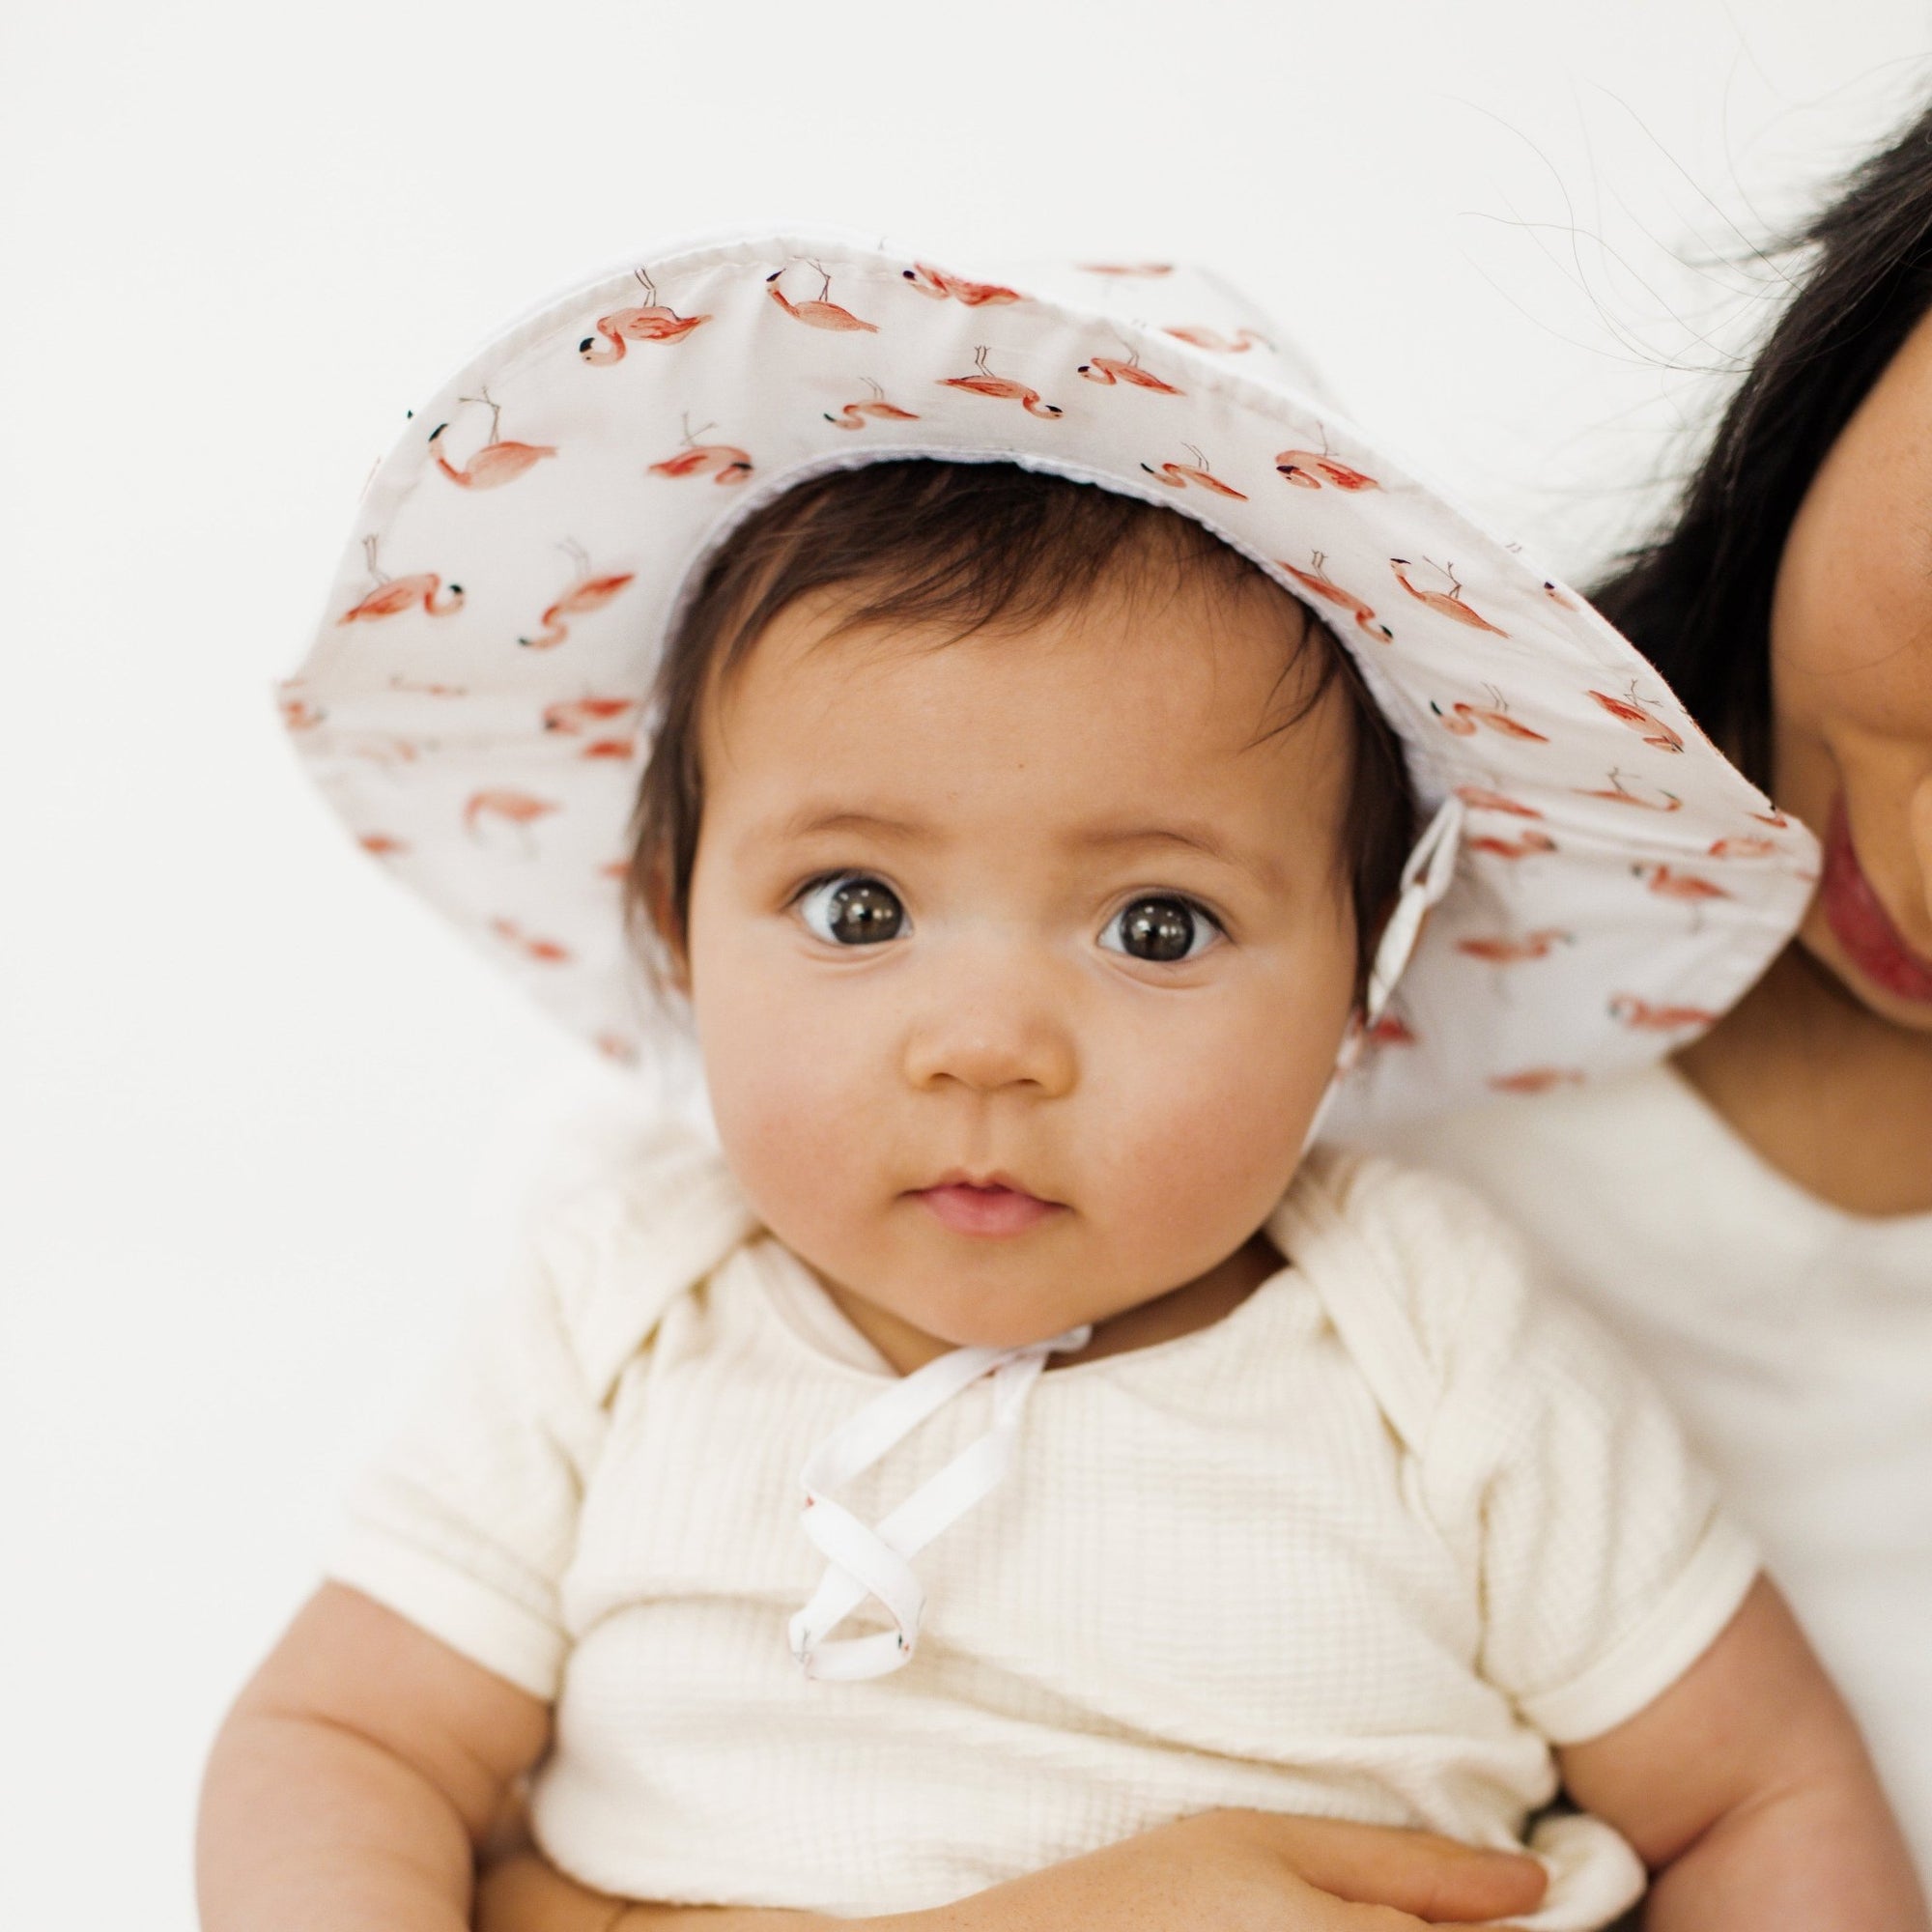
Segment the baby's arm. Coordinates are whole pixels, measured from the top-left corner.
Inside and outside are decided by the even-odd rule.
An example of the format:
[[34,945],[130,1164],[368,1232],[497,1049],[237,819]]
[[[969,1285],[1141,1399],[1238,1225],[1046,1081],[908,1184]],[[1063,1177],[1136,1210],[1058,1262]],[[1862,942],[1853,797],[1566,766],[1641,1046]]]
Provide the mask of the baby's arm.
[[1716,1643],[1662,1695],[1610,1732],[1559,1752],[1567,1786],[1579,1804],[1620,1829],[1656,1875],[1645,1910],[1646,1932],[1766,1932],[1831,1925],[1837,1932],[1923,1932],[1929,1918],[1911,1861],[1854,1722],[1775,1587],[1761,1577]]
[[469,1926],[473,1857],[512,1780],[535,1762],[549,1739],[550,1708],[358,1592],[331,1582],[318,1590],[242,1694],[217,1737],[204,1783],[196,1852],[202,1932],[462,1932]]

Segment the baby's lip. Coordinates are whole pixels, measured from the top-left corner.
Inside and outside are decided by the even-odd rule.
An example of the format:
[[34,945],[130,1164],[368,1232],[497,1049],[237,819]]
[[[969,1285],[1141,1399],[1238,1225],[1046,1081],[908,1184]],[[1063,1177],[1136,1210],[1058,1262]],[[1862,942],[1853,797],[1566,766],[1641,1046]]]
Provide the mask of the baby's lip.
[[1820,902],[1830,927],[1853,964],[1871,982],[1897,997],[1932,1004],[1932,962],[1912,950],[1861,869],[1851,837],[1842,797],[1834,805],[1827,836]]
[[916,1192],[926,1192],[944,1188],[966,1188],[987,1192],[1002,1190],[1039,1201],[1048,1206],[1061,1205],[1035,1193],[1016,1178],[1002,1170],[983,1171],[955,1167]]
[[1064,1211],[1064,1205],[1037,1196],[1008,1176],[998,1173],[977,1174],[956,1169],[924,1188],[913,1190],[911,1196],[952,1232],[969,1236],[995,1237],[1020,1235]]

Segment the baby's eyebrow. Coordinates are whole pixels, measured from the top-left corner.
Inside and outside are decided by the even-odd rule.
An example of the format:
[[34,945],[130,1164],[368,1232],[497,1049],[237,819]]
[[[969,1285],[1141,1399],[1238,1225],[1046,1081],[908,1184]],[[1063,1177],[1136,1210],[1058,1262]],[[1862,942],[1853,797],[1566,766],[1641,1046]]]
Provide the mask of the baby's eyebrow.
[[909,841],[932,838],[931,829],[917,823],[859,810],[813,807],[810,805],[799,808],[772,827],[772,836],[782,841],[834,833],[865,833]]
[[1165,824],[1100,826],[1084,829],[1068,842],[1085,851],[1149,851],[1173,850],[1195,853],[1242,875],[1272,895],[1284,889],[1285,875],[1278,856],[1229,843],[1213,827],[1193,821]]
[[1098,826],[1082,831],[1071,842],[1090,849],[1140,846],[1173,846],[1201,853],[1224,865],[1253,870],[1252,864],[1234,851],[1208,827],[1195,825]]

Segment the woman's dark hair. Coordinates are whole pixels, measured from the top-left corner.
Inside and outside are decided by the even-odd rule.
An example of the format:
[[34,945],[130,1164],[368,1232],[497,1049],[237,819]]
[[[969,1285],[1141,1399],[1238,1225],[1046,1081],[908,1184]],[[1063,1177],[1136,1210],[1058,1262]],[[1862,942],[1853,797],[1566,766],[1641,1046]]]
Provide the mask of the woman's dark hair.
[[1772,738],[1769,620],[1781,553],[1802,500],[1835,440],[1932,302],[1932,109],[1925,110],[1892,144],[1861,164],[1828,207],[1791,239],[1792,248],[1812,250],[1787,305],[1735,393],[1664,536],[1629,557],[1594,599],[1658,668],[1699,724],[1762,788],[1769,786]]
[[[769,624],[800,596],[839,588],[838,631],[879,624],[940,627],[946,638],[1039,621],[1121,580],[1136,592],[1201,581],[1239,597],[1250,588],[1278,589],[1244,557],[1193,519],[1139,499],[1009,464],[907,459],[835,470],[803,483],[753,512],[712,559],[668,642],[655,686],[656,740],[639,790],[625,887],[627,924],[644,959],[681,956],[703,802],[700,731],[704,703],[743,664]],[[1400,743],[1345,649],[1306,607],[1282,590],[1282,686],[1294,686],[1293,706],[1260,722],[1262,737],[1288,728],[1339,681],[1348,696],[1353,734],[1342,854],[1356,922],[1359,980],[1414,836],[1416,809]],[[1310,675],[1294,676],[1308,652]]]

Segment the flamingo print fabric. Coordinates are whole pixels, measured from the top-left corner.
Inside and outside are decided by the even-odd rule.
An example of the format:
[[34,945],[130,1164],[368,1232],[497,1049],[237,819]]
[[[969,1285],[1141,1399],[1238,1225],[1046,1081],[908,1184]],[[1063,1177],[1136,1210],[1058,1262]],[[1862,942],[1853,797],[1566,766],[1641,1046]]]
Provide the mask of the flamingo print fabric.
[[619,1060],[674,1058],[682,1048],[628,951],[619,913],[628,819],[649,741],[646,700],[661,646],[693,576],[751,507],[826,469],[905,456],[1021,463],[1165,505],[1200,521],[1317,611],[1352,654],[1405,744],[1425,815],[1453,793],[1468,810],[1456,880],[1339,1095],[1337,1121],[1352,1130],[1484,1095],[1572,1086],[1680,1046],[1746,991],[1796,925],[1814,884],[1817,846],[1717,753],[1642,656],[1571,592],[1351,427],[1279,329],[1209,275],[1153,262],[956,270],[827,237],[775,235],[691,247],[592,281],[526,316],[420,408],[371,481],[305,663],[281,688],[284,719],[314,776],[365,849],[450,918],[568,1026]]

